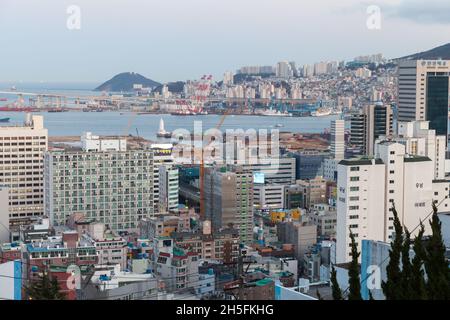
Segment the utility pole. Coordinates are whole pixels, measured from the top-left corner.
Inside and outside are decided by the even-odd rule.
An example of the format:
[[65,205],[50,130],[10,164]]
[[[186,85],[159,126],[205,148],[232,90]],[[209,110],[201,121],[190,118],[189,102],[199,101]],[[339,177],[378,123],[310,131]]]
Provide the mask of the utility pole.
[[243,300],[243,292],[244,280],[243,261],[242,248],[239,248],[238,265],[238,279],[239,283],[238,294],[237,296],[238,300]]

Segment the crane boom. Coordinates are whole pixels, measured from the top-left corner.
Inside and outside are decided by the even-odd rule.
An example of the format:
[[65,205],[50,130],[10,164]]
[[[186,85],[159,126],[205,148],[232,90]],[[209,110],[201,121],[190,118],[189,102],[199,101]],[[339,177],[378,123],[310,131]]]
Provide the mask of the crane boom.
[[[200,184],[199,182],[200,192],[200,217],[203,221],[205,219],[205,215],[204,196],[204,173],[205,169],[204,164],[204,148],[202,144],[202,154],[200,163],[199,176]],[[222,126],[227,115],[226,111],[221,117],[215,128],[218,129]]]

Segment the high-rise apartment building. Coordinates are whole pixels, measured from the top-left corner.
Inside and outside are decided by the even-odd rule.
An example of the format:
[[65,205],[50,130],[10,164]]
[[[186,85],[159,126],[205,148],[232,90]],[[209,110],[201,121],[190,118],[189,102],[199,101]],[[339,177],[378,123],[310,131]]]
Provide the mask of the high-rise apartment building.
[[179,174],[178,169],[173,166],[169,166],[159,165],[159,202],[160,206],[158,212],[174,212],[178,211],[179,199]]
[[426,120],[430,122],[430,129],[436,130],[436,135],[444,135],[448,136],[448,112],[450,104],[450,84],[449,80],[450,74],[450,60],[408,60],[399,62],[398,71],[398,121]]
[[292,66],[289,62],[285,61],[280,61],[282,62],[278,62],[276,68],[276,76],[282,78],[289,78],[293,77],[294,73]]
[[44,198],[43,181],[43,164],[44,154],[47,150],[48,144],[48,131],[44,128],[43,117],[36,115],[27,114],[23,126],[4,126],[0,127],[0,184],[9,188],[9,221],[11,229],[18,228],[19,224],[28,223],[32,219],[43,215]]
[[[429,128],[429,121],[412,121],[410,122],[398,122],[398,133],[395,137],[389,138],[390,141],[394,141],[405,145],[406,151],[407,154],[421,156],[427,156],[432,161],[434,170],[434,179],[445,179],[445,163],[446,141],[445,135],[436,135],[435,130]],[[378,140],[383,141],[387,139],[386,137],[380,136]]]
[[105,224],[114,231],[133,230],[137,228],[139,219],[154,215],[154,204],[153,179],[154,175],[153,164],[153,152],[148,150],[136,150],[122,151],[110,150],[108,151],[53,151],[45,154],[45,180],[44,184],[45,192],[45,214],[49,216],[53,225],[64,225],[68,217],[74,213],[83,213],[87,219],[94,219]]
[[173,144],[152,144],[150,148],[153,154],[154,170],[153,180],[154,202],[154,212],[161,212],[176,211],[178,208],[178,196],[179,192],[178,177],[178,170],[175,166],[173,154]]
[[331,122],[330,143],[330,158],[324,159],[323,170],[325,179],[332,181],[336,181],[337,177],[337,164],[340,160],[344,159],[345,153],[345,120],[334,120]]
[[365,155],[373,155],[375,140],[380,136],[391,136],[393,133],[393,113],[391,107],[378,102],[377,104],[364,106],[362,109],[352,113],[351,120],[351,131],[350,144],[357,149],[358,154]]
[[[366,157],[341,161],[338,166],[337,197],[337,236],[336,259],[337,263],[343,263],[350,260],[350,228],[360,246],[361,240],[373,240],[390,242],[394,231],[392,207],[394,204],[401,223],[411,231],[417,232],[419,223],[424,222],[426,235],[430,233],[430,227],[426,219],[431,210],[432,202],[436,203],[440,212],[448,211],[449,182],[445,192],[439,181],[434,180],[433,162],[428,156],[410,155],[405,153],[405,148],[403,144],[390,141],[381,141],[376,144],[375,153],[375,159]],[[437,189],[441,190],[440,196]]]
[[213,167],[205,169],[205,179],[204,184],[205,210],[206,218],[212,222],[212,226],[214,230],[225,228],[232,224],[239,232],[241,242],[247,243],[251,243],[253,238],[253,228],[254,224],[253,217],[253,176],[251,171],[245,170],[238,166],[230,166],[226,167]]
[[228,71],[224,73],[223,78],[223,84],[226,85],[232,85],[234,82],[234,76],[232,72],[230,71]]
[[334,159],[343,159],[345,154],[345,140],[344,136],[345,132],[345,121],[343,120],[333,120],[331,123],[331,139],[330,148],[331,154]]

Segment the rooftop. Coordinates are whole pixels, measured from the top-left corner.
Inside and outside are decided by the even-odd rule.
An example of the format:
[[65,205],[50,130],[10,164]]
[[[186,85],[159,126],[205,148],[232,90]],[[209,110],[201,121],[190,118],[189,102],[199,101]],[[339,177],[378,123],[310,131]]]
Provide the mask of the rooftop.
[[372,157],[360,157],[358,158],[357,158],[341,160],[338,164],[341,165],[351,166],[356,165],[372,165],[374,161],[374,164],[383,164],[383,161],[380,159],[376,159]]

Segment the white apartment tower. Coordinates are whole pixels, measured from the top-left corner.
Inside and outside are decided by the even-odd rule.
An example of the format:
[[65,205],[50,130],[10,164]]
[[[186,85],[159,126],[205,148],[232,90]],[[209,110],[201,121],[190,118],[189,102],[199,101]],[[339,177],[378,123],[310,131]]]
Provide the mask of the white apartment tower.
[[333,120],[331,123],[331,153],[334,159],[338,159],[340,160],[344,158],[345,148],[345,142],[344,137],[345,131],[345,121],[343,120]]
[[178,169],[174,166],[173,148],[173,144],[152,144],[149,148],[153,151],[154,171],[153,181],[154,185],[153,187],[154,197],[154,208],[155,212],[165,212],[178,210],[178,197],[179,193],[178,178]]
[[[426,156],[409,155],[405,153],[405,145],[391,141],[382,141],[375,145],[375,159],[366,158],[343,160],[338,164],[337,195],[337,237],[336,260],[338,264],[350,261],[350,248],[349,227],[354,234],[359,245],[363,239],[390,242],[394,230],[393,223],[392,205],[394,204],[402,224],[411,231],[423,220],[426,234],[430,232],[426,217],[431,211],[432,201],[437,201],[433,184],[434,177],[433,162]],[[445,211],[446,202],[438,203],[439,212]]]
[[[429,129],[429,121],[412,121],[410,122],[398,122],[398,133],[396,137],[388,139],[402,144],[405,146],[407,154],[421,156],[427,156],[432,161],[434,170],[434,179],[445,179],[445,165],[446,139],[445,135],[436,135],[435,130]],[[379,143],[387,138],[382,136],[378,140]]]
[[286,61],[280,61],[282,62],[278,62],[276,68],[276,76],[282,78],[289,78],[293,77],[294,73],[294,72],[290,63]]
[[44,208],[43,172],[43,164],[44,154],[47,150],[48,146],[48,131],[44,127],[43,120],[43,116],[27,114],[23,126],[4,126],[0,127],[0,184],[9,188],[9,205],[10,227],[13,227],[25,223],[34,217],[38,217],[43,215]]
[[331,120],[330,145],[330,158],[324,160],[323,167],[324,165],[324,176],[326,180],[332,181],[336,181],[337,171],[337,163],[345,157],[345,120]]
[[234,76],[232,72],[230,71],[228,71],[224,73],[223,78],[223,84],[226,85],[232,85],[234,82]]

